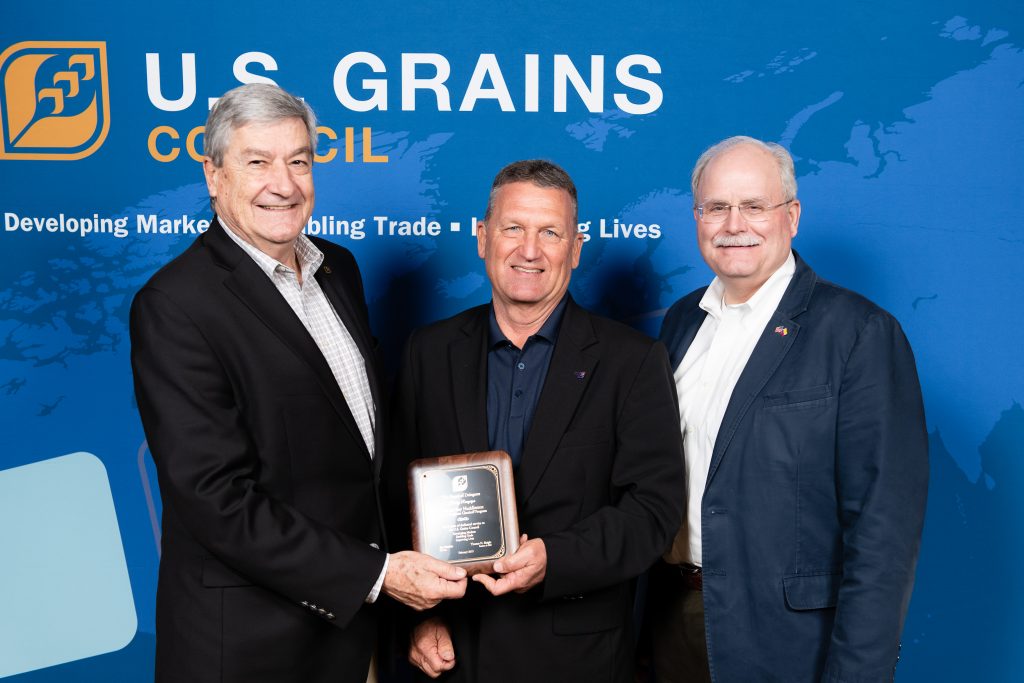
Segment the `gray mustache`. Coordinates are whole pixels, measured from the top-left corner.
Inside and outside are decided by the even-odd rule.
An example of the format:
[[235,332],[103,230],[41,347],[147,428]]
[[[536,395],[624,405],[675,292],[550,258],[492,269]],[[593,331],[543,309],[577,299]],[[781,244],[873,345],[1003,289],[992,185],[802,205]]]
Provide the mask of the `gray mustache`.
[[753,235],[749,234],[739,234],[735,235],[719,235],[714,238],[712,242],[713,246],[718,247],[733,247],[756,246],[761,243],[760,239]]

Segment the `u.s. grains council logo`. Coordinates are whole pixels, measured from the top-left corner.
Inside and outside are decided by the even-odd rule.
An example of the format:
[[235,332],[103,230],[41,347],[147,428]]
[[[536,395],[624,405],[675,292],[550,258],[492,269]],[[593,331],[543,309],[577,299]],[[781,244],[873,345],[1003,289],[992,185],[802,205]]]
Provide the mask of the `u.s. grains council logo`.
[[0,159],[73,160],[89,156],[103,144],[109,128],[109,95],[105,42],[45,41],[26,41],[13,45],[0,54],[0,82],[3,90],[0,99]]

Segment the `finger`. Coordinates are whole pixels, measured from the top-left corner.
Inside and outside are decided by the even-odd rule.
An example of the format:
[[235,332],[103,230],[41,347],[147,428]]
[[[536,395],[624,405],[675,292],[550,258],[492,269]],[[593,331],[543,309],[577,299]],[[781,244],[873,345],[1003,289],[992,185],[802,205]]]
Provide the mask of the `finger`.
[[463,597],[465,593],[467,585],[466,577],[456,581],[451,581],[439,579],[440,583],[438,585],[440,599],[454,599]]
[[447,663],[436,650],[428,653],[427,656],[427,666],[432,676],[435,677],[447,668]]
[[489,592],[495,596],[499,596],[509,592],[516,587],[509,575],[504,576],[496,580],[492,577],[484,575],[477,576],[485,576],[480,581]]
[[444,562],[428,556],[423,556],[425,561],[425,569],[429,570],[441,578],[450,581],[459,581],[465,578],[467,573],[464,568]]
[[529,546],[522,546],[516,552],[498,561],[494,564],[494,570],[499,573],[506,574],[510,573],[527,566],[533,557],[533,554]]
[[496,581],[494,578],[486,574],[481,573],[473,576],[472,580],[484,586],[484,588],[493,594]]

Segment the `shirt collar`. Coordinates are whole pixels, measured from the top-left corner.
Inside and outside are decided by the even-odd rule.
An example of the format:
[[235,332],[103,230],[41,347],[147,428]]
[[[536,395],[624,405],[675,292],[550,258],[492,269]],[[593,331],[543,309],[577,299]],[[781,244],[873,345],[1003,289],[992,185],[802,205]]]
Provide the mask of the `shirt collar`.
[[[292,268],[288,267],[241,238],[222,218],[218,217],[229,237],[251,257],[257,265],[271,279],[279,267],[285,272],[293,272]],[[295,253],[303,277],[316,272],[324,260],[324,254],[305,235],[300,233],[295,243]]]
[[[727,307],[739,311],[742,317],[746,317],[750,313],[770,304],[773,311],[777,306],[795,271],[795,259],[791,249],[784,262],[752,296],[743,304]],[[721,319],[727,306],[724,302],[724,296],[725,292],[724,283],[716,276],[704,294],[699,304],[700,308],[716,319]]]
[[[537,332],[532,335],[527,341],[540,338],[554,346],[568,300],[568,293],[565,293],[562,298]],[[489,314],[489,349],[504,343],[510,343],[498,324],[492,303]]]

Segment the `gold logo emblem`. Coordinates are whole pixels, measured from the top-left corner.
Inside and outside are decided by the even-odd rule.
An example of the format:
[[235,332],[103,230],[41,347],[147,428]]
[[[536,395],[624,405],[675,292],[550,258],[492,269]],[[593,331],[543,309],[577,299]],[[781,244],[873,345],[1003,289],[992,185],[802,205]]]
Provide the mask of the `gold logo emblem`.
[[110,123],[106,46],[104,42],[26,41],[13,45],[0,54],[0,82],[2,89],[0,100],[0,159],[71,160],[87,157],[97,150],[106,138]]

